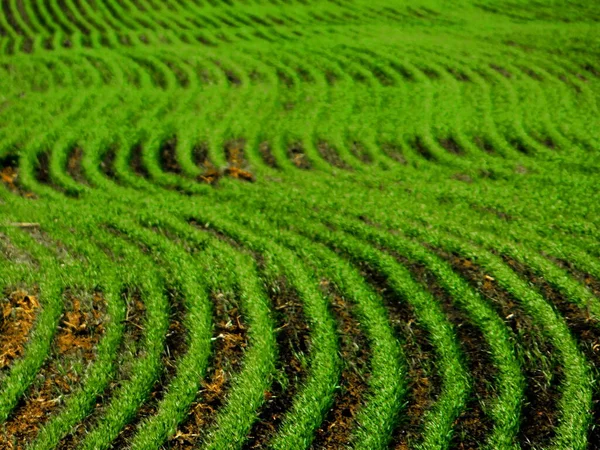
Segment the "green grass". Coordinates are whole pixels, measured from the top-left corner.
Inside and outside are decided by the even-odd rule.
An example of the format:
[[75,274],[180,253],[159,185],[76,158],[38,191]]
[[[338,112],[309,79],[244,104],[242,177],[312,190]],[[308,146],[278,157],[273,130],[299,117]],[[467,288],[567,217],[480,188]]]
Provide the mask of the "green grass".
[[[421,449],[469,447],[468,433],[483,430],[476,446],[492,449],[545,448],[591,449],[600,438],[598,360],[592,350],[600,334],[600,209],[596,194],[600,179],[600,8],[597,2],[472,1],[308,0],[289,1],[9,0],[0,9],[0,296],[20,289],[36,293],[41,305],[20,356],[0,371],[0,431],[9,439],[17,410],[28,401],[47,365],[56,357],[51,348],[63,317],[65,292],[101,292],[106,304],[105,329],[84,372],[24,445],[32,449],[59,448],[72,438],[78,448],[180,448],[197,404],[202,407],[215,358],[216,323],[211,294],[225,291],[234,299],[247,330],[247,344],[208,422],[196,426],[194,448],[242,449],[260,421],[271,432],[261,447],[278,449],[327,448],[383,449],[393,446]],[[282,355],[281,326],[267,285],[283,278],[300,301],[309,339],[300,372],[288,404],[270,411]],[[321,284],[325,278],[343,298],[366,346],[364,390],[355,398],[343,387],[343,374],[358,364],[342,351],[347,337]],[[440,253],[465,258],[493,281],[533,328],[515,331],[480,284],[464,278]],[[457,324],[450,307],[481,335],[492,380],[482,398]],[[137,292],[146,309],[137,342],[129,343],[127,293]],[[404,345],[414,320],[408,316],[402,332],[394,321],[394,307],[410,309],[423,340],[416,348]],[[184,330],[184,353],[170,356],[167,345],[176,307]],[[431,386],[422,391],[423,379],[411,379],[411,364],[431,359]],[[444,306],[431,287],[413,278],[415,266],[434,279],[450,300]],[[512,260],[556,291],[560,304],[521,273],[506,261]],[[546,355],[522,337],[529,332],[553,351]],[[530,394],[536,382],[550,399],[546,404]],[[0,333],[14,317],[9,310],[0,322]],[[476,423],[467,422],[473,407],[482,412]],[[333,436],[333,442],[313,441],[324,433]]]

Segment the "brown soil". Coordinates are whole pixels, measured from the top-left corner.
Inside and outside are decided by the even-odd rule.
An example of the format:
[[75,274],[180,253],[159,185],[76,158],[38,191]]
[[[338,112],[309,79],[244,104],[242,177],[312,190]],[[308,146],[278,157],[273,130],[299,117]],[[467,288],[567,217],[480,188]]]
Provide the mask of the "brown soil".
[[0,182],[8,188],[12,192],[27,198],[35,198],[35,195],[23,189],[19,182],[19,169],[18,167],[19,163],[17,155],[9,155],[3,158],[0,158]]
[[22,355],[31,330],[35,322],[40,305],[35,295],[31,295],[25,291],[21,290],[17,290],[7,294],[0,302],[2,313],[0,325],[0,371],[8,368],[13,361]]
[[4,184],[11,192],[27,197],[33,197],[33,194],[27,193],[22,189],[19,183],[19,157],[16,155],[9,155],[2,158],[0,158],[0,183]]
[[451,153],[455,155],[464,155],[464,151],[462,148],[456,141],[453,137],[448,137],[446,138],[440,138],[438,141],[440,145],[441,146],[446,150]]
[[546,257],[568,272],[574,277],[582,283],[587,286],[596,297],[600,298],[600,280],[596,279],[589,274],[581,271],[576,268],[572,263],[551,257],[546,254]]
[[38,181],[43,184],[51,185],[52,183],[50,172],[50,151],[45,151],[37,155],[37,163],[35,167],[35,176]]
[[462,82],[471,82],[471,81],[470,77],[466,74],[456,69],[452,68],[447,68],[448,71],[457,81]]
[[35,381],[3,427],[5,432],[0,436],[0,447],[10,449],[24,449],[29,441],[34,438],[43,423],[62,405],[64,397],[68,396],[80,381],[86,368],[95,357],[95,349],[104,331],[105,314],[103,297],[98,293],[82,300],[69,293],[66,300],[67,308],[61,319],[58,332],[54,339],[51,358],[38,373]]
[[349,165],[341,158],[337,150],[328,143],[324,141],[318,141],[316,147],[319,153],[329,164],[341,169],[345,169],[347,170],[351,169]]
[[386,142],[381,144],[381,148],[386,155],[395,161],[401,164],[406,165],[407,163],[406,159],[403,154],[400,146],[396,144],[390,142]]
[[422,157],[429,161],[431,161],[435,160],[435,158],[426,145],[423,141],[421,137],[417,136],[414,141],[412,146]]
[[490,349],[480,329],[473,324],[466,314],[455,306],[450,295],[443,288],[432,273],[423,265],[419,263],[414,263],[399,255],[393,254],[400,262],[409,269],[414,278],[427,288],[434,296],[442,307],[446,316],[453,325],[461,346],[473,383],[472,390],[465,409],[454,423],[454,431],[450,449],[471,450],[478,449],[492,429],[493,423],[484,411],[485,406],[493,396],[494,382],[497,371],[490,357]]
[[165,172],[179,174],[182,172],[181,168],[177,159],[176,148],[177,150],[177,137],[174,136],[161,144],[159,157],[161,166]]
[[310,161],[306,157],[303,146],[301,142],[296,142],[289,144],[287,153],[293,164],[298,168],[307,170],[312,168]]
[[396,295],[388,285],[387,279],[365,264],[361,264],[361,273],[381,297],[388,312],[392,326],[403,347],[404,353],[407,357],[409,388],[406,410],[401,414],[400,421],[394,431],[390,449],[403,450],[414,447],[418,443],[421,436],[423,415],[434,403],[440,392],[441,382],[436,366],[436,355],[433,347],[429,341],[427,333],[420,325],[410,304]]
[[158,410],[159,404],[163,398],[171,381],[176,374],[178,361],[187,351],[188,346],[186,329],[184,325],[185,315],[185,308],[181,301],[181,298],[175,289],[169,289],[167,293],[169,298],[170,312],[170,319],[169,328],[166,336],[165,345],[162,357],[162,372],[153,387],[146,402],[140,407],[135,416],[123,429],[113,443],[111,448],[117,449],[126,448],[135,434],[138,426],[145,418],[155,415]]
[[115,179],[116,175],[114,167],[114,162],[116,158],[117,150],[116,146],[110,146],[104,154],[101,162],[100,163],[100,169],[107,177],[111,179]]
[[508,79],[512,78],[512,74],[509,71],[502,67],[495,64],[490,64],[490,68],[501,74],[503,76]]
[[131,288],[122,293],[123,299],[126,303],[126,315],[124,323],[124,333],[116,364],[118,372],[103,394],[99,395],[96,401],[95,409],[82,421],[77,425],[70,434],[63,438],[57,448],[64,450],[76,450],[90,429],[92,429],[104,412],[113,394],[123,381],[129,378],[131,374],[131,368],[134,360],[142,355],[143,349],[139,348],[144,332],[144,322],[147,309],[142,301],[141,293],[136,288]]
[[143,147],[141,143],[137,143],[139,144],[134,145],[131,150],[130,161],[130,165],[134,172],[141,177],[148,178],[149,174],[144,164],[143,159]]
[[211,164],[209,158],[209,145],[205,141],[194,146],[192,153],[193,162],[198,166],[203,168],[207,168],[207,165]]
[[363,400],[368,388],[370,349],[367,338],[361,331],[361,324],[352,316],[353,308],[339,293],[335,287],[327,279],[320,282],[321,289],[329,296],[334,314],[337,321],[340,340],[340,350],[344,363],[339,383],[340,389],[335,398],[332,406],[317,431],[311,448],[336,449],[343,449],[348,448],[352,432],[356,425],[355,417],[362,405]]
[[234,178],[252,182],[254,179],[254,175],[248,171],[248,163],[245,158],[245,154],[244,150],[246,143],[244,139],[236,139],[227,142],[224,147],[225,152],[228,163],[227,167],[224,171],[224,175]]
[[258,418],[250,432],[243,448],[245,450],[260,448],[264,448],[276,432],[285,414],[291,406],[293,398],[306,375],[305,368],[299,356],[309,354],[309,342],[310,334],[309,327],[304,315],[302,302],[295,291],[290,288],[285,278],[279,278],[265,288],[269,295],[272,303],[277,327],[276,337],[278,348],[277,375],[270,390],[265,393],[266,401],[259,413]]
[[273,156],[272,150],[268,142],[264,141],[259,144],[259,152],[261,156],[266,164],[273,168],[278,168],[278,165],[274,155]]
[[0,235],[0,255],[6,258],[7,260],[17,264],[22,264],[37,265],[36,260],[29,254],[23,250],[13,245],[9,238],[1,232]]
[[83,173],[82,163],[83,151],[79,146],[75,146],[71,151],[68,157],[66,170],[69,175],[76,181],[82,184],[88,184]]
[[194,163],[201,168],[204,169],[204,173],[199,176],[197,180],[204,183],[211,184],[216,184],[223,174],[213,165],[209,158],[209,146],[207,142],[203,142],[194,146],[192,153]]
[[[597,383],[600,378],[600,321],[596,318],[591,317],[589,311],[570,302],[556,289],[543,278],[535,274],[531,269],[517,261],[507,257],[502,257],[507,264],[538,289],[560,314],[565,320],[572,334],[577,338],[579,346],[592,366],[594,377]],[[600,387],[596,384],[593,396],[593,423],[600,423]],[[600,449],[600,426],[593,426],[588,437],[590,444],[590,449]]]
[[367,164],[372,162],[373,160],[370,154],[360,142],[356,141],[352,141],[348,147],[353,156],[360,160],[362,162]]
[[485,273],[485,270],[477,266],[470,260],[438,250],[436,253],[450,263],[455,271],[461,275],[488,300],[507,325],[512,329],[517,343],[516,348],[524,362],[524,373],[527,383],[521,417],[521,423],[518,440],[523,449],[547,447],[554,436],[555,428],[558,423],[558,413],[557,402],[560,397],[560,385],[563,378],[563,373],[554,356],[554,349],[548,342],[539,326],[535,325],[516,300],[510,294],[500,287],[494,278]]
[[187,418],[179,427],[176,433],[166,443],[165,448],[171,449],[186,450],[196,448],[203,438],[208,428],[214,423],[216,412],[224,403],[230,384],[232,375],[239,371],[242,363],[244,350],[247,346],[247,327],[243,322],[234,301],[221,292],[212,294],[214,305],[215,340],[212,360],[205,379],[199,392],[199,398],[192,406]]
[[489,206],[484,206],[473,203],[469,205],[473,210],[486,214],[493,214],[498,218],[504,221],[509,222],[514,221],[514,218],[510,215],[506,213]]
[[476,145],[484,151],[489,154],[495,154],[496,152],[493,145],[487,138],[479,136],[474,137],[475,146]]

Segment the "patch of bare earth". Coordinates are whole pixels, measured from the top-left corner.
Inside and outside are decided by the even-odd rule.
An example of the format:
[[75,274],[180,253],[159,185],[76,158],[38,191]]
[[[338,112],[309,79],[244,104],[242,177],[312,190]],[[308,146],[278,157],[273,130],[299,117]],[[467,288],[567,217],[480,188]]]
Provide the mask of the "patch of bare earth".
[[554,347],[549,343],[540,327],[535,324],[512,295],[499,286],[495,279],[470,260],[442,251],[437,251],[438,255],[447,260],[455,270],[488,300],[508,327],[510,327],[515,337],[516,349],[524,364],[523,368],[526,382],[524,401],[521,413],[521,424],[518,437],[519,443],[523,449],[542,448],[550,444],[554,436],[559,417],[558,402],[560,398],[560,388],[564,375],[555,355]]
[[3,158],[0,158],[0,183],[1,183],[12,192],[26,198],[37,198],[34,194],[25,190],[21,184],[19,178],[18,155],[9,155]]
[[83,169],[82,164],[83,155],[83,151],[80,146],[75,146],[71,151],[68,157],[67,161],[67,165],[66,169],[68,174],[76,181],[82,184],[87,184],[87,180],[85,178]]
[[227,167],[224,171],[225,175],[233,178],[251,182],[255,180],[254,175],[249,170],[249,165],[245,157],[245,152],[244,150],[246,143],[244,139],[237,139],[226,142],[225,146],[225,152],[228,163]]
[[158,379],[155,383],[145,403],[140,407],[132,421],[126,425],[112,444],[112,448],[117,449],[126,448],[135,434],[138,426],[145,418],[155,415],[158,410],[160,401],[162,400],[171,381],[176,374],[178,361],[187,351],[188,346],[187,337],[187,332],[184,323],[186,311],[181,298],[176,289],[169,289],[168,294],[170,309],[170,321],[168,330],[165,341],[165,346],[162,357],[162,371]]
[[471,450],[478,449],[486,439],[494,424],[485,413],[485,406],[493,399],[494,381],[497,371],[490,357],[490,349],[481,331],[471,321],[464,312],[455,306],[450,296],[439,283],[433,274],[423,264],[412,262],[400,255],[394,254],[397,260],[409,269],[414,278],[420,283],[434,296],[441,306],[447,318],[453,325],[461,346],[473,383],[472,389],[465,409],[455,421],[453,437],[450,445],[450,449]]
[[259,152],[262,158],[269,167],[275,168],[279,168],[275,157],[273,154],[270,144],[266,141],[259,143]]
[[218,292],[211,295],[214,305],[214,343],[212,360],[208,369],[207,375],[198,394],[198,399],[192,406],[187,417],[174,435],[170,437],[165,445],[166,449],[189,450],[196,448],[205,436],[207,430],[213,424],[218,410],[224,403],[231,384],[232,377],[241,367],[244,350],[248,344],[246,327],[234,301],[223,293]]
[[14,360],[22,356],[25,345],[29,337],[30,332],[35,322],[40,305],[36,296],[22,290],[17,290],[7,294],[0,302],[1,312],[2,313],[0,325],[0,370],[6,370]]
[[177,158],[177,137],[174,136],[161,144],[159,155],[161,166],[165,172],[177,174],[180,174],[182,171]]
[[361,272],[363,276],[381,297],[388,312],[389,319],[395,333],[400,341],[407,359],[409,387],[408,400],[407,404],[394,431],[390,445],[390,449],[403,450],[414,447],[420,441],[424,414],[432,407],[441,392],[441,380],[436,367],[436,354],[425,329],[421,327],[412,307],[408,302],[398,296],[390,287],[386,278],[366,264],[361,264]]
[[361,407],[368,388],[371,355],[368,341],[361,329],[361,325],[353,315],[354,307],[338,291],[336,287],[328,280],[322,280],[320,284],[321,289],[330,299],[333,312],[337,322],[340,339],[340,352],[343,359],[343,367],[339,383],[339,390],[330,409],[326,415],[324,420],[316,432],[311,449],[345,449],[350,444],[352,432],[356,425],[356,416]]
[[278,348],[278,355],[277,366],[278,374],[270,390],[265,393],[266,402],[261,409],[257,420],[253,426],[244,445],[244,450],[264,448],[276,432],[285,414],[291,406],[293,398],[306,375],[306,371],[300,356],[309,354],[310,338],[310,332],[308,323],[304,317],[302,301],[294,290],[290,288],[284,277],[275,280],[266,286],[266,291],[270,297],[274,311],[274,318],[277,324],[276,337]]
[[[529,268],[519,262],[508,257],[503,257],[507,264],[523,277],[537,288],[565,320],[570,331],[576,338],[580,348],[591,365],[595,381],[600,379],[600,320],[591,316],[589,310],[580,307],[569,301],[554,287],[543,278],[536,274]],[[600,423],[600,386],[596,383],[592,400],[593,424]],[[600,426],[594,425],[590,428],[590,433],[588,437],[591,449],[600,448]],[[583,275],[583,282],[587,279],[591,281],[591,277]],[[600,285],[595,293],[600,294]]]
[[0,437],[0,448],[20,450],[26,448],[28,442],[34,438],[43,424],[62,406],[64,400],[79,383],[86,369],[95,357],[95,349],[104,331],[105,314],[103,297],[97,292],[88,298],[76,297],[69,292],[66,300],[67,308],[60,320],[59,329],[54,339],[50,358],[38,373],[34,382],[4,425],[4,432]]
[[306,156],[304,148],[301,142],[294,142],[289,145],[287,150],[288,156],[294,165],[299,168],[307,170],[311,169],[312,165]]
[[337,149],[327,142],[322,140],[317,142],[316,146],[317,150],[323,159],[333,166],[337,168],[348,170],[352,168],[341,158]]
[[116,364],[118,372],[104,392],[98,396],[94,410],[82,421],[75,427],[71,433],[62,439],[57,448],[64,450],[76,450],[89,430],[93,428],[97,421],[103,414],[115,390],[126,380],[131,376],[131,368],[134,360],[142,355],[143,350],[139,345],[144,334],[144,321],[146,313],[146,308],[142,300],[140,292],[132,287],[122,294],[126,304],[126,315],[124,323],[124,333]]

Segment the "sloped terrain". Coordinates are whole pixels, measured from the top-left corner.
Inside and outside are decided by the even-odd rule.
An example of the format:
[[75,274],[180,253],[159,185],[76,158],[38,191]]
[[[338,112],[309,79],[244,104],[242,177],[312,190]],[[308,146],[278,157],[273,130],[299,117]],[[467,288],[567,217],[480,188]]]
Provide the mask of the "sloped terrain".
[[4,0],[0,12],[0,445],[7,449],[458,449],[600,449],[600,196],[600,4],[594,1],[472,0],[371,0]]

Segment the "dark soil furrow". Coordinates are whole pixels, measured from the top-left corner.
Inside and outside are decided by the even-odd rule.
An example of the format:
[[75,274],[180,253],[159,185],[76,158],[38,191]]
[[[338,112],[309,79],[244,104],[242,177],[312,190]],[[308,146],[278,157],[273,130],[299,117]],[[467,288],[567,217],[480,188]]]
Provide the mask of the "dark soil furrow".
[[493,397],[494,381],[497,371],[490,357],[490,349],[480,329],[476,327],[463,311],[454,305],[451,297],[438,282],[433,274],[423,264],[412,262],[398,254],[392,254],[397,260],[409,269],[414,278],[422,284],[438,301],[442,307],[449,321],[453,324],[469,369],[473,384],[471,394],[465,409],[455,421],[453,438],[449,448],[464,450],[477,449],[486,439],[493,425],[489,417],[485,414],[484,407]]
[[180,174],[182,171],[178,161],[176,152],[177,148],[177,137],[173,137],[163,142],[160,147],[160,151],[159,156],[160,160],[160,164],[164,171],[169,173]]
[[76,181],[82,184],[87,184],[83,171],[82,165],[83,151],[80,147],[76,146],[70,151],[67,161],[67,165],[66,170],[69,175]]
[[333,312],[337,322],[340,339],[340,350],[343,361],[343,367],[339,382],[340,390],[335,397],[334,402],[321,425],[316,431],[312,449],[343,449],[348,448],[353,430],[356,425],[355,417],[362,405],[368,386],[370,356],[370,347],[366,337],[361,330],[361,325],[352,314],[354,307],[341,295],[333,284],[327,280],[322,280],[320,286],[330,299]]
[[134,145],[131,150],[130,161],[130,165],[133,170],[135,174],[144,178],[149,178],[149,174],[147,169],[144,164],[143,157],[143,147],[141,143],[137,143],[139,144]]
[[135,434],[137,428],[141,421],[147,417],[156,414],[160,402],[164,396],[169,386],[171,381],[176,374],[177,366],[177,360],[187,352],[188,343],[187,340],[187,333],[184,325],[185,315],[185,309],[180,296],[175,287],[167,290],[167,295],[169,299],[170,311],[170,321],[168,330],[165,341],[165,346],[162,357],[162,372],[153,387],[147,400],[138,411],[136,415],[130,423],[125,426],[119,435],[112,444],[112,448],[117,449],[126,448],[128,444]]
[[277,366],[278,374],[270,390],[266,395],[266,400],[244,446],[244,450],[263,448],[275,434],[284,416],[291,406],[293,398],[306,375],[306,371],[301,358],[309,354],[309,326],[304,315],[302,302],[295,291],[291,288],[283,277],[265,285],[265,290],[270,296],[277,328],[276,338],[278,347],[278,355]]
[[[588,311],[567,300],[560,292],[543,278],[534,273],[530,268],[515,260],[504,256],[505,262],[525,279],[537,288],[565,320],[570,331],[577,339],[580,348],[591,365],[596,383],[600,378],[600,319],[591,317]],[[596,384],[593,396],[593,424],[600,424],[600,387]],[[600,449],[600,426],[596,425],[591,427],[589,437],[590,449]]]
[[288,145],[287,153],[289,158],[296,167],[307,170],[311,169],[312,165],[306,156],[302,143],[298,142],[295,142]]
[[198,399],[191,407],[187,418],[179,427],[177,431],[168,441],[165,445],[166,449],[188,450],[196,448],[203,439],[207,430],[214,424],[217,411],[224,405],[233,375],[239,371],[242,365],[244,349],[248,346],[247,328],[242,319],[235,301],[232,297],[220,292],[216,292],[211,295],[214,305],[214,345],[212,357],[205,379],[199,392]]
[[589,274],[576,268],[572,263],[551,257],[547,257],[552,261],[565,270],[582,283],[587,286],[590,290],[596,297],[600,298],[600,281]]
[[352,168],[340,157],[340,156],[336,148],[331,145],[325,141],[317,141],[316,147],[321,157],[331,165],[338,168],[348,170]]
[[76,295],[68,291],[65,301],[67,306],[61,318],[58,332],[54,339],[52,353],[49,360],[38,373],[34,382],[4,425],[4,431],[0,436],[0,447],[18,450],[26,448],[27,442],[34,438],[42,425],[60,408],[65,399],[80,382],[88,365],[92,362],[95,356],[95,349],[104,331],[106,315],[103,297],[98,293],[91,295]]
[[118,370],[113,379],[105,390],[96,400],[95,409],[73,429],[71,433],[62,439],[58,447],[63,450],[76,450],[88,432],[92,429],[103,415],[113,395],[120,386],[130,378],[132,366],[136,358],[142,357],[143,351],[140,345],[143,337],[146,312],[146,307],[142,300],[140,291],[135,288],[130,288],[122,293],[123,300],[126,304],[126,314],[124,323],[123,336],[115,364]]
[[516,348],[520,358],[524,361],[524,374],[527,382],[523,407],[521,414],[521,424],[518,438],[522,449],[545,447],[551,443],[559,417],[558,403],[563,375],[562,369],[556,359],[554,348],[547,340],[539,326],[535,324],[515,299],[509,293],[499,286],[495,279],[470,260],[439,250],[438,255],[449,262],[455,271],[462,276],[487,299],[508,326],[512,329],[517,343]]
[[420,438],[423,424],[422,420],[425,413],[435,402],[441,391],[441,379],[436,368],[436,355],[427,333],[420,325],[411,305],[396,295],[389,286],[386,278],[365,264],[360,264],[361,274],[382,298],[389,315],[391,324],[396,335],[400,340],[407,359],[409,387],[407,407],[402,411],[400,421],[393,433],[392,441],[389,447],[398,450],[404,450],[417,444]]
[[259,153],[265,163],[269,166],[273,168],[279,168],[275,157],[272,152],[272,149],[270,145],[267,141],[264,141],[259,144]]
[[117,150],[116,146],[110,146],[105,152],[100,163],[100,169],[108,178],[112,179],[116,179],[116,174],[114,166],[115,158],[116,160]]

